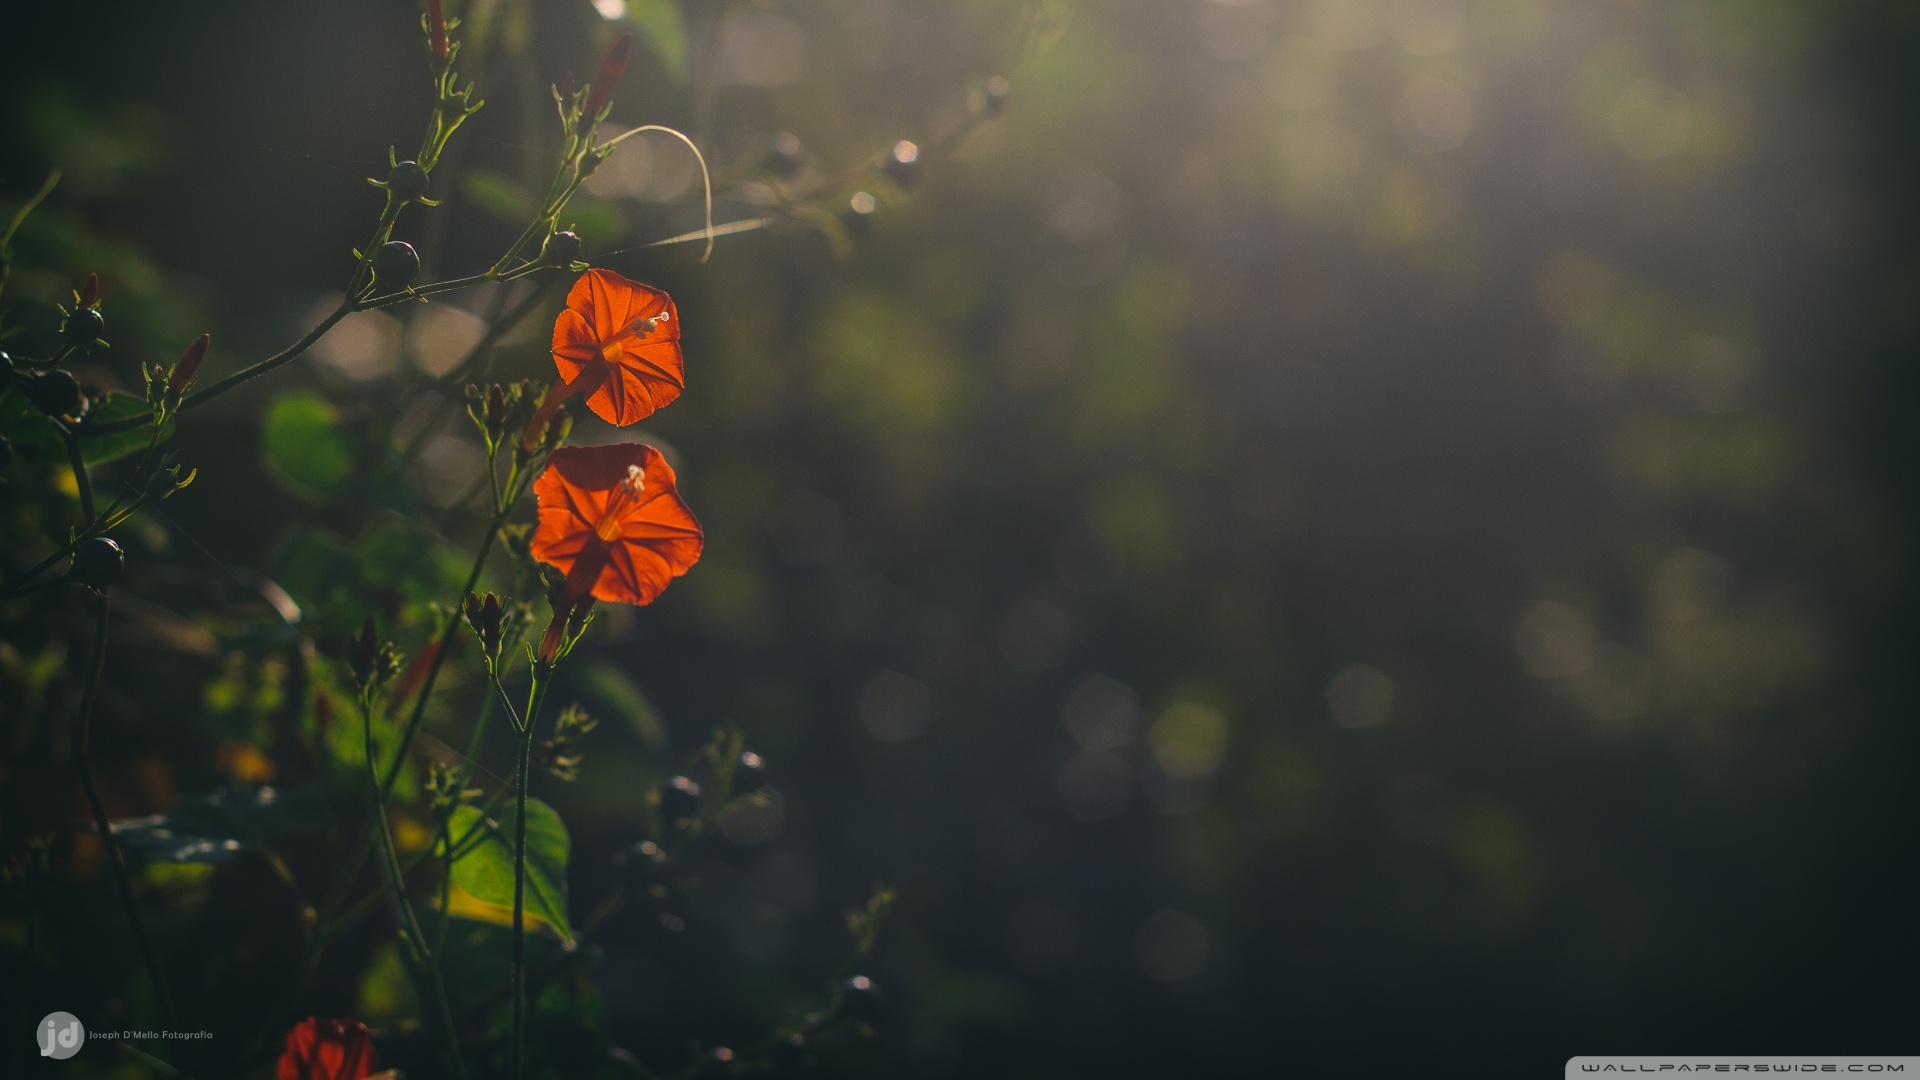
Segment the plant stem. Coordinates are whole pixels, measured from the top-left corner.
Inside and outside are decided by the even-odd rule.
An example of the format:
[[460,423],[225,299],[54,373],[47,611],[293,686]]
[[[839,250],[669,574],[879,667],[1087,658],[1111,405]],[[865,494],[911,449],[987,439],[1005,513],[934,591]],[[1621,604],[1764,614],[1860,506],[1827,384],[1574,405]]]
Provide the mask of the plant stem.
[[90,723],[97,692],[102,679],[110,609],[110,596],[102,591],[93,644],[92,667],[82,700],[74,746],[79,775],[98,830],[106,850],[118,892],[166,1019],[171,1024],[178,1024],[174,1002],[159,961],[138,911],[129,876],[91,772],[90,753]]
[[365,737],[365,748],[375,825],[380,843],[388,886],[387,894],[396,909],[397,920],[415,955],[416,963],[427,968],[428,980],[458,1075],[464,1079],[468,1075],[440,970],[433,953],[429,951],[425,938],[407,896],[380,790],[372,730],[372,704],[369,695],[363,695],[361,702]]
[[91,528],[97,519],[90,480],[79,441],[72,428],[54,419],[54,424],[62,435],[82,506],[86,527]]
[[530,691],[515,778],[516,808],[514,859],[515,871],[512,917],[512,1003],[511,1080],[520,1080],[523,1074],[525,1031],[524,893],[526,877],[526,809],[532,747],[537,716],[549,680],[536,668]]

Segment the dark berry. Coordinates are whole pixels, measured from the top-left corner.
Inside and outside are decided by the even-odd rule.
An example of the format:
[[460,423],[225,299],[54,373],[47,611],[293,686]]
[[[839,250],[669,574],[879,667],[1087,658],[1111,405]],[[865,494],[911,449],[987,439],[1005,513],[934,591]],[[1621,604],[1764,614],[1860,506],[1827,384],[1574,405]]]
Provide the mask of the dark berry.
[[36,407],[49,416],[65,416],[73,414],[80,407],[81,393],[77,381],[70,371],[55,368],[38,376],[28,385],[29,396]]
[[616,852],[614,858],[615,866],[625,873],[641,879],[651,876],[654,870],[664,862],[665,853],[654,841],[639,841]]
[[389,292],[401,290],[410,285],[419,274],[421,267],[418,255],[409,243],[402,241],[391,241],[382,245],[375,253],[372,264],[377,285],[382,289]]
[[983,111],[988,117],[995,117],[1004,113],[1010,90],[1010,82],[1003,76],[994,76],[985,83]]
[[686,818],[695,817],[699,811],[700,785],[684,776],[675,776],[661,786],[659,793],[661,816],[666,823],[672,824]]
[[68,343],[77,347],[87,347],[104,333],[104,318],[98,310],[93,308],[78,308],[67,320],[64,332]]
[[4,436],[0,436],[0,472],[4,472],[10,465],[13,457],[13,449],[11,440]]
[[920,178],[922,167],[919,148],[915,143],[903,140],[893,145],[882,159],[881,169],[901,187],[912,187]]
[[0,350],[0,392],[10,385],[15,371],[15,365],[10,355]]
[[872,981],[864,975],[857,975],[846,980],[842,987],[842,1013],[849,1018],[864,1023],[873,1024],[879,1019],[881,1002]]
[[579,257],[582,244],[580,237],[572,231],[559,231],[550,235],[543,246],[540,261],[543,265],[557,267],[567,267]]
[[850,199],[840,218],[849,234],[862,235],[871,230],[872,220],[877,204],[873,196],[865,191],[857,191]]
[[768,782],[769,768],[764,758],[750,750],[741,754],[734,771],[734,789],[736,794],[746,795],[756,792],[765,787]]
[[85,541],[75,550],[68,575],[75,582],[97,589],[104,589],[118,580],[124,567],[124,552],[115,541],[104,537],[94,537]]
[[806,157],[803,145],[798,137],[790,133],[782,133],[774,138],[766,163],[767,170],[782,179],[793,179],[805,168]]
[[399,162],[391,169],[386,181],[389,191],[396,200],[404,202],[414,201],[424,197],[428,189],[429,177],[425,170],[413,160]]

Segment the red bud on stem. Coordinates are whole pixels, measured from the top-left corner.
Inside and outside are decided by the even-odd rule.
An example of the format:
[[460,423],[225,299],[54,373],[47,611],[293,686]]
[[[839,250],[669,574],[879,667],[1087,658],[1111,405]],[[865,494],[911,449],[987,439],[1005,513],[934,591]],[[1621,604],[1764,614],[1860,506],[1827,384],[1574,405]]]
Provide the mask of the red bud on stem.
[[210,345],[210,334],[204,333],[188,346],[175,366],[169,378],[168,388],[170,393],[176,396],[184,392],[191,382]]
[[609,49],[591,85],[583,115],[590,123],[596,118],[602,106],[606,103],[629,61],[632,49],[633,35],[629,32],[622,34]]
[[442,60],[447,56],[449,47],[447,29],[443,9],[442,0],[425,0],[428,17],[429,40],[432,57],[437,61]]
[[100,287],[97,273],[89,273],[84,281],[80,291],[79,306],[82,310],[94,307],[98,300]]

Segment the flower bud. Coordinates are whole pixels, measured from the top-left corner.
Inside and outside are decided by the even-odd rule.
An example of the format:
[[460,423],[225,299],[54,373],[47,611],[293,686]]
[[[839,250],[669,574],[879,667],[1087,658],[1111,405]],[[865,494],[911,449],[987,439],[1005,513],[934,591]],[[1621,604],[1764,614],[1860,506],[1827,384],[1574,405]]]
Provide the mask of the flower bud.
[[84,348],[90,345],[104,333],[104,318],[96,308],[83,306],[74,311],[67,319],[63,332],[68,344],[77,348]]
[[174,367],[168,381],[168,393],[176,397],[184,392],[191,383],[198,368],[207,353],[210,343],[210,334],[204,333],[188,346],[178,363]]
[[902,140],[893,145],[883,157],[881,167],[886,174],[903,188],[911,187],[918,182],[922,169],[919,147],[913,142]]
[[107,537],[93,537],[81,543],[75,550],[67,575],[73,581],[97,590],[109,587],[119,579],[124,568],[124,552],[116,542]]
[[804,169],[806,162],[805,150],[800,139],[791,133],[781,133],[774,138],[766,163],[767,170],[782,179],[793,179]]
[[480,639],[484,653],[489,660],[497,660],[500,651],[503,611],[498,595],[490,592],[482,599],[469,594],[463,605],[465,618]]
[[100,290],[99,281],[96,273],[89,273],[84,281],[79,293],[78,307],[85,309],[93,307],[97,304]]
[[580,237],[572,231],[559,231],[549,235],[544,244],[539,261],[545,266],[565,268],[578,258],[582,245]]
[[629,32],[621,35],[608,50],[600,68],[593,81],[582,114],[588,124],[595,122],[601,109],[609,99],[630,58],[634,36]]
[[429,179],[427,172],[415,161],[409,160],[400,162],[393,166],[385,182],[392,197],[399,202],[408,202],[421,199],[428,191]]
[[384,244],[376,251],[372,263],[376,284],[387,292],[398,291],[407,287],[417,278],[421,268],[419,257],[411,245],[403,241],[391,241]]
[[659,788],[659,802],[661,817],[664,823],[671,826],[684,819],[695,817],[699,811],[700,785],[685,776],[675,776]]
[[496,383],[491,386],[487,393],[485,411],[485,421],[490,433],[504,429],[508,416],[508,412],[505,387]]
[[363,681],[372,670],[377,654],[379,644],[376,621],[372,614],[365,617],[360,634],[349,638],[348,664],[355,675]]
[[447,28],[443,10],[442,0],[426,0],[430,54],[435,61],[443,60],[448,54],[449,50]]
[[857,191],[850,199],[846,208],[842,211],[841,219],[844,226],[851,235],[862,235],[871,230],[873,216],[877,206],[876,200],[868,191]]
[[64,369],[53,369],[37,376],[28,385],[28,395],[35,406],[47,415],[56,417],[74,415],[80,407],[82,395],[77,381],[71,372]]

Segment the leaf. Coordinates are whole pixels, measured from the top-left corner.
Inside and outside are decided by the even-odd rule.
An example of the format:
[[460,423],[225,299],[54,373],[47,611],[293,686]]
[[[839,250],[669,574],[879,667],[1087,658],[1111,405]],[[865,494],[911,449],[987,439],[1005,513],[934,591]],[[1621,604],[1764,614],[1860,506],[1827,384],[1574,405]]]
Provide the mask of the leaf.
[[331,808],[322,790],[312,785],[283,790],[265,786],[250,790],[220,790],[182,800],[166,813],[111,822],[112,832],[125,848],[153,860],[170,862],[211,863],[230,861],[243,850],[286,835],[319,833],[332,825]]
[[470,167],[463,175],[461,185],[463,194],[485,211],[509,223],[520,224],[534,212],[530,198],[510,179],[501,173],[481,167]]
[[49,419],[34,406],[23,389],[15,387],[0,393],[0,434],[12,442],[15,450],[32,460],[44,463],[62,462],[66,459],[63,440]]
[[262,466],[292,494],[313,501],[322,501],[338,491],[353,469],[353,451],[345,433],[340,429],[338,411],[321,396],[310,391],[294,391],[281,396],[270,406],[265,419],[262,436]]
[[[101,464],[140,451],[148,445],[151,425],[143,425],[113,434],[82,439],[83,457],[88,465]],[[107,391],[92,396],[84,423],[91,425],[105,425],[132,418],[145,417],[149,414],[149,406],[143,398],[130,394]]]
[[675,83],[685,83],[687,76],[687,41],[684,23],[679,6],[672,0],[628,0],[627,19],[651,48]]
[[[448,909],[451,915],[499,925],[510,925],[514,882],[514,812],[509,806],[498,817],[482,823],[483,837],[453,863],[453,884],[458,888]],[[528,923],[554,932],[569,949],[574,939],[567,918],[566,868],[570,841],[558,813],[538,799],[527,800],[527,851],[525,905]],[[453,813],[449,831],[458,839],[483,818],[479,808],[461,805]]]

